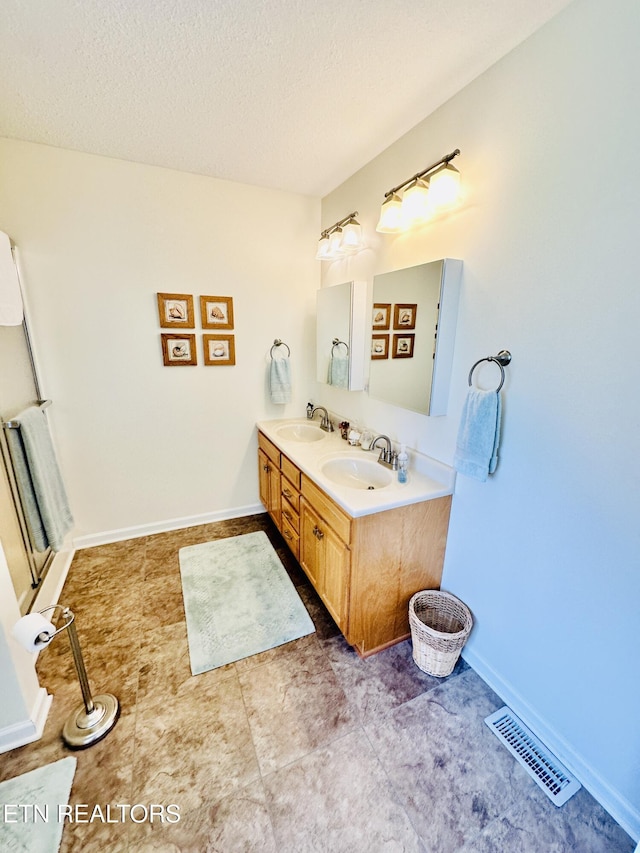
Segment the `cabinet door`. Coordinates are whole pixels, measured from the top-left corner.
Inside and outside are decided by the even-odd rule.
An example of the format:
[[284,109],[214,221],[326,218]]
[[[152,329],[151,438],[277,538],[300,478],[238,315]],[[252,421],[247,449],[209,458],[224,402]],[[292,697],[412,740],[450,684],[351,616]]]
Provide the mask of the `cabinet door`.
[[336,623],[343,633],[347,630],[348,600],[348,590],[350,566],[350,552],[347,546],[304,499],[301,508],[300,563]]
[[260,499],[279,528],[281,523],[280,514],[280,473],[273,463],[260,448],[258,451],[259,467],[259,487]]
[[320,521],[318,517],[305,500],[301,501],[300,524],[300,564],[318,593],[320,549],[320,541],[317,537],[318,525]]
[[320,523],[318,531],[321,549],[319,593],[326,607],[343,634],[348,634],[348,596],[350,565],[350,552],[348,548],[336,534],[327,525]]

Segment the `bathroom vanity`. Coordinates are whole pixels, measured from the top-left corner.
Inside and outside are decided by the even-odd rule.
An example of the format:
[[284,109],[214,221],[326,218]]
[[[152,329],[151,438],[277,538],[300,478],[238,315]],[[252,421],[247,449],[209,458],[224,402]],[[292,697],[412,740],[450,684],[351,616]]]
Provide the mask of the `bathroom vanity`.
[[440,587],[454,478],[450,468],[423,456],[423,471],[411,470],[409,484],[398,484],[396,474],[377,464],[377,453],[347,446],[337,433],[324,433],[312,422],[283,420],[258,423],[258,450],[261,500],[349,644],[364,658],[409,636],[408,601],[417,590]]

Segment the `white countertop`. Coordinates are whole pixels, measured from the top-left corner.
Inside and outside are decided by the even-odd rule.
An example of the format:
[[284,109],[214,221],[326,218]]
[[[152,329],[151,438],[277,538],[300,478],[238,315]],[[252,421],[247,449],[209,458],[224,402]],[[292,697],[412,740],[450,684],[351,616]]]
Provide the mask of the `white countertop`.
[[339,430],[324,434],[320,440],[308,442],[285,438],[279,435],[279,428],[295,424],[319,425],[319,420],[310,421],[305,418],[259,421],[257,428],[312,480],[352,517],[368,515],[394,508],[453,494],[455,482],[455,471],[443,463],[407,448],[409,459],[409,474],[407,483],[401,485],[397,480],[397,472],[379,466],[391,475],[391,483],[370,490],[337,484],[327,477],[322,470],[322,465],[330,459],[343,456],[376,461],[380,450],[366,451],[359,447],[351,446],[341,438]]

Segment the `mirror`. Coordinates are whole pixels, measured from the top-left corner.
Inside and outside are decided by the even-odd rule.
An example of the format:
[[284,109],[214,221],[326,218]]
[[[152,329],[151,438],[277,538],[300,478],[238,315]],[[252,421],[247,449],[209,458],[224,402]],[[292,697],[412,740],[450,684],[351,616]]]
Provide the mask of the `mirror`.
[[317,325],[316,349],[317,381],[348,390],[363,390],[365,386],[366,346],[367,296],[367,284],[362,281],[353,281],[321,289],[317,293]]
[[445,259],[374,276],[369,389],[369,396],[403,408],[432,416],[446,415],[455,336],[460,279],[462,262],[454,259]]

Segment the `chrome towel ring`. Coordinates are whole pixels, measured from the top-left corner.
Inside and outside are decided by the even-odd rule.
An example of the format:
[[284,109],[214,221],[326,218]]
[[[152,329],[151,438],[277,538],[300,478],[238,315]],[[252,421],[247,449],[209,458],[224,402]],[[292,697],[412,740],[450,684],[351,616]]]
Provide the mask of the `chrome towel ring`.
[[340,345],[344,346],[347,352],[348,355],[349,351],[349,347],[347,343],[343,341],[340,341],[337,337],[333,339],[332,344],[333,344],[331,354],[333,356],[335,348]]
[[288,357],[290,357],[291,353],[289,346],[286,343],[279,339],[275,339],[273,344],[270,350],[270,357],[273,358],[273,351],[275,347],[285,346],[287,350]]
[[503,386],[505,379],[505,372],[504,367],[510,363],[512,357],[510,352],[506,350],[502,350],[495,356],[485,357],[480,359],[474,363],[469,373],[468,380],[468,385],[472,386],[472,376],[475,368],[484,361],[496,363],[499,367],[501,372],[501,378],[500,383],[496,389],[496,392],[499,392]]

